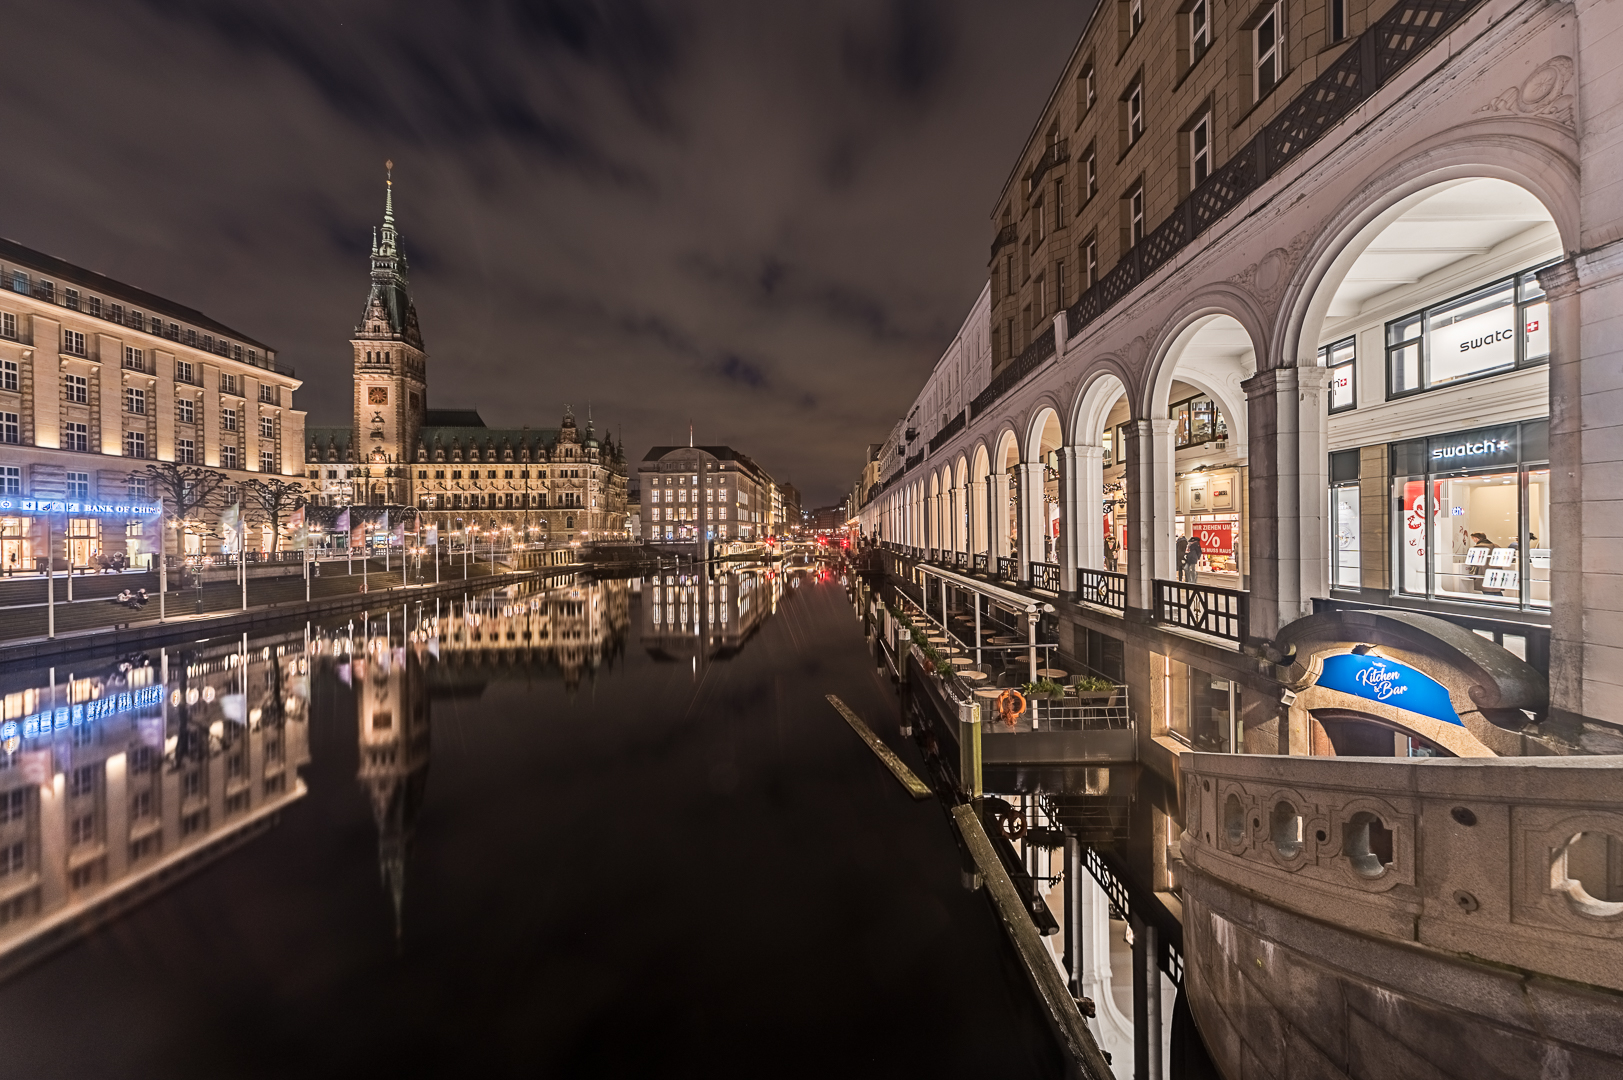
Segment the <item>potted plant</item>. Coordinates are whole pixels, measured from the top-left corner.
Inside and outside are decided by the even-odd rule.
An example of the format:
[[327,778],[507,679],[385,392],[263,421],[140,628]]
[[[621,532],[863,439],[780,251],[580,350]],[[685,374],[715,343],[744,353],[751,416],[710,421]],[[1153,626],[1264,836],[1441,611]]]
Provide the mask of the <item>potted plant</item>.
[[1118,693],[1118,685],[1103,677],[1090,676],[1078,676],[1074,683],[1079,704],[1102,706],[1108,705]]

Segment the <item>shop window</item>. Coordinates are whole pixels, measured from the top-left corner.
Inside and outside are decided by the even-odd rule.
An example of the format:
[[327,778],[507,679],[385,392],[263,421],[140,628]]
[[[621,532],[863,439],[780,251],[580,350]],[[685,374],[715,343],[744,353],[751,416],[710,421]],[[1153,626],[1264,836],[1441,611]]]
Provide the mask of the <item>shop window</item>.
[[1244,752],[1243,723],[1240,719],[1240,690],[1233,683],[1169,657],[1163,657],[1163,687],[1169,733],[1197,751],[1223,753]]
[[1329,388],[1329,413],[1345,412],[1356,407],[1355,339],[1351,337],[1320,348],[1318,354],[1320,365],[1328,368],[1330,373]]
[[1553,548],[1549,515],[1548,421],[1539,421],[1394,444],[1391,449],[1397,519],[1393,530],[1397,540],[1398,592],[1431,598],[1548,609]]
[[1203,445],[1209,442],[1225,442],[1228,436],[1226,420],[1211,398],[1205,395],[1198,395],[1174,404],[1169,408],[1174,424],[1176,448],[1180,450]]
[[1361,532],[1359,468],[1359,450],[1350,450],[1331,454],[1330,462],[1332,533],[1330,559],[1330,584],[1332,588],[1361,588],[1361,567],[1360,554]]
[[1548,303],[1536,280],[1536,271],[1529,270],[1387,323],[1387,397],[1391,399],[1549,361]]

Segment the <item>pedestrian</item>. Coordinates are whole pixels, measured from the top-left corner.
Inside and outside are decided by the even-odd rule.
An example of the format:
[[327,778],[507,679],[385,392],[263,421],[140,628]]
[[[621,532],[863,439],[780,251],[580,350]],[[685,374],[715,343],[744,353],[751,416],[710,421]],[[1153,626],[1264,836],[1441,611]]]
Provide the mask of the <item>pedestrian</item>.
[[1113,535],[1107,535],[1105,539],[1105,553],[1106,569],[1111,572],[1117,572],[1120,544]]
[[1195,583],[1197,570],[1203,555],[1202,545],[1198,536],[1192,536],[1189,540],[1184,555],[1187,583]]
[[1186,580],[1185,573],[1186,554],[1189,542],[1188,538],[1180,534],[1176,539],[1175,556],[1175,564],[1174,568],[1177,579],[1181,582]]

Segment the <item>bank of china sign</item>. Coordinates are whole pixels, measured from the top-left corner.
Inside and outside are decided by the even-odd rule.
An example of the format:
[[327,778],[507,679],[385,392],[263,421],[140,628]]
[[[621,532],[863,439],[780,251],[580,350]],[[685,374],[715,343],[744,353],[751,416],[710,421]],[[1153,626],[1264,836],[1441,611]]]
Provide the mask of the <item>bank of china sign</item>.
[[1317,682],[1318,686],[1386,704],[1451,724],[1463,725],[1452,705],[1448,691],[1442,684],[1414,668],[1372,655],[1341,654],[1325,658]]
[[162,507],[158,503],[133,500],[122,500],[114,502],[97,502],[27,498],[14,496],[2,496],[0,500],[0,514],[26,514],[39,515],[62,514],[73,516],[92,516],[111,515],[134,516],[151,516],[161,513]]

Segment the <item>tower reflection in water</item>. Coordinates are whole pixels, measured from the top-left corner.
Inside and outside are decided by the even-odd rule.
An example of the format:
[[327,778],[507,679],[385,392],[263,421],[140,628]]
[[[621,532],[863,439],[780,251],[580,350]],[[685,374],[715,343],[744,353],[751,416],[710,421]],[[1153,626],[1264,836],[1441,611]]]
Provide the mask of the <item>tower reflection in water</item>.
[[436,618],[425,612],[420,619],[396,611],[413,622],[409,634],[392,634],[394,623],[372,619],[352,638],[346,633],[317,639],[312,649],[334,662],[338,676],[355,690],[360,787],[367,793],[378,833],[378,873],[390,901],[396,938],[404,933],[406,874],[415,825],[426,795],[431,748],[429,703],[433,697],[478,696],[492,675],[505,670],[556,671],[569,689],[623,653],[629,622],[630,584],[623,580],[577,581],[562,585],[521,586],[484,594]]
[[273,825],[279,810],[305,794],[296,770],[308,760],[306,635],[302,628],[297,634],[129,655],[67,672],[56,669],[14,672],[0,677],[5,719],[0,722],[0,953],[0,978],[73,940]]

